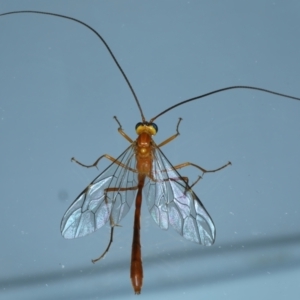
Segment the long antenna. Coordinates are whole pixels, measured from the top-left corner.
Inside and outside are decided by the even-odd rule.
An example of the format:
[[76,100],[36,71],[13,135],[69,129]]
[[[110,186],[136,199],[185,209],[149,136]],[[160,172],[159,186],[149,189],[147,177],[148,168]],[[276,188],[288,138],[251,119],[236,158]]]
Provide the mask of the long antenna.
[[[80,24],[86,27],[96,34],[102,42],[108,51],[117,66],[130,89],[133,96],[135,100],[141,115],[143,122],[146,122],[140,103],[131,84],[130,84],[129,80],[118,62],[112,51],[104,39],[97,31],[87,24],[75,18],[69,17],[64,15],[52,13],[37,11],[12,11],[14,12],[9,12],[1,14],[0,13],[0,17],[6,15],[24,13],[30,13],[41,14],[59,17],[66,19],[71,20]],[[181,105],[218,93],[234,89],[248,89],[255,90],[292,99],[300,101],[300,98],[280,93],[265,89],[256,87],[248,86],[231,86],[212,91],[208,93],[185,100],[178,103],[166,109],[154,117],[149,121],[150,123],[159,117],[171,110]]]
[[197,100],[201,98],[204,98],[211,95],[229,90],[236,89],[248,89],[255,90],[276,95],[295,100],[299,100],[300,102],[300,98],[280,93],[265,89],[256,87],[248,86],[229,86],[231,87],[227,87],[215,90],[208,93],[185,100],[178,103],[166,109],[154,117],[149,121],[151,123],[156,119],[167,112],[179,106],[195,100]]
[[13,14],[28,13],[41,14],[59,17],[70,20],[74,21],[86,27],[96,34],[98,37],[102,42],[108,51],[117,66],[124,78],[129,87],[138,107],[139,110],[142,118],[142,121],[145,122],[146,120],[143,113],[141,106],[134,90],[122,68],[118,62],[112,51],[104,39],[97,31],[87,24],[75,18],[69,17],[64,15],[46,12],[36,11],[12,11],[14,12],[9,12],[1,14],[0,13],[0,17],[3,16]]

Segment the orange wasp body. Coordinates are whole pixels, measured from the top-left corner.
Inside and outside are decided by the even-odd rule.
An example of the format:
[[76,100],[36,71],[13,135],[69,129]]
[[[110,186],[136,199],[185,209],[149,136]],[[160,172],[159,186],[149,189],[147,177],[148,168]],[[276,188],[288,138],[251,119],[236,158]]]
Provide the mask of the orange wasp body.
[[152,169],[153,153],[152,155],[153,146],[151,134],[153,127],[149,128],[148,126],[142,126],[147,130],[141,132],[135,143],[136,167],[138,174],[138,184],[137,188],[138,190],[136,198],[136,206],[134,220],[134,229],[132,246],[131,265],[131,270],[130,275],[132,283],[133,289],[138,295],[141,291],[143,276],[143,272],[141,255],[140,234],[140,216],[142,200],[142,190],[144,186],[146,176],[152,177]]
[[133,288],[135,293],[139,294],[141,290],[143,277],[143,272],[141,255],[140,234],[140,216],[142,200],[142,190],[144,186],[146,176],[153,177],[152,170],[153,152],[152,154],[153,146],[151,132],[154,131],[152,126],[150,129],[148,126],[140,126],[144,127],[142,131],[138,137],[135,143],[136,167],[138,174],[138,182],[136,200],[136,206],[134,220],[134,229],[132,246],[131,265],[131,270],[130,275],[132,283]]
[[114,229],[126,214],[135,199],[134,231],[133,235],[130,276],[133,288],[137,295],[141,292],[143,280],[143,274],[140,239],[140,217],[143,194],[146,199],[150,213],[156,223],[163,229],[167,229],[170,224],[183,236],[187,239],[207,246],[213,244],[215,237],[215,227],[212,220],[202,204],[187,183],[187,178],[180,176],[176,169],[191,165],[199,169],[204,173],[209,172],[215,172],[227,166],[230,162],[216,170],[206,170],[194,164],[188,162],[173,167],[159,148],[176,138],[179,134],[178,129],[181,119],[177,125],[177,132],[157,146],[151,137],[156,134],[158,129],[155,123],[142,122],[136,125],[137,138],[134,142],[123,130],[116,116],[115,118],[119,125],[118,132],[132,144],[116,159],[106,154],[101,156],[91,165],[84,165],[72,157],[72,160],[85,167],[95,167],[104,156],[112,162],[77,198],[66,212],[62,220],[61,227],[62,235],[66,238],[75,238],[89,234],[102,226],[109,221],[111,228],[111,238],[106,250],[99,258],[92,260],[95,262],[101,259],[108,251],[112,242]]

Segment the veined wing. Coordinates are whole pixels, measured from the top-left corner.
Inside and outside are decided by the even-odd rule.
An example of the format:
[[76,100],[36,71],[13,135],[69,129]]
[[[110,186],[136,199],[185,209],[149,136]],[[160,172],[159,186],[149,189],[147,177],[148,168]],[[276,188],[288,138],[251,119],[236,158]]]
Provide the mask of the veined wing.
[[[76,199],[65,213],[61,222],[61,232],[64,237],[69,239],[81,237],[89,234],[100,228],[110,219],[111,226],[117,225],[128,212],[135,198],[136,190],[130,190],[125,188],[137,187],[137,174],[133,171],[136,168],[135,163],[136,162],[134,150],[134,145],[131,145],[112,163],[98,176],[94,179]],[[117,161],[122,163],[124,166],[118,165]],[[111,192],[106,190],[111,188]]]
[[215,227],[211,218],[200,200],[183,179],[179,173],[175,170],[160,149],[157,146],[153,151],[154,156],[152,165],[153,179],[149,178],[144,188],[144,193],[147,200],[149,211],[155,222],[163,229],[167,229],[170,223],[178,233],[188,240],[208,246],[213,244],[215,239]]

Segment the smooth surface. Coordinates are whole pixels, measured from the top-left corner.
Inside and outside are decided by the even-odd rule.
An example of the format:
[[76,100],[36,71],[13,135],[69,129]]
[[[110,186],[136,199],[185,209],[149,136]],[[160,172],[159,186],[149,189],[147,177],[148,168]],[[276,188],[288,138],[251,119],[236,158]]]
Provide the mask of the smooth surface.
[[[0,166],[1,214],[0,299],[125,299],[134,298],[129,275],[133,220],[133,208],[116,231],[111,249],[104,260],[94,265],[89,260],[100,255],[109,241],[109,228],[105,227],[88,237],[71,240],[62,239],[59,228],[62,216],[72,202],[99,171],[83,168],[70,162],[72,156],[85,163],[92,163],[102,154],[119,155],[129,143],[117,133],[117,125],[112,116],[117,115],[126,133],[134,139],[134,125],[141,120],[132,95],[107,52],[95,35],[78,24],[52,17],[33,15],[16,15],[0,17]],[[180,137],[162,149],[173,164],[190,161],[209,169],[218,167],[230,160],[233,165],[216,174],[208,174],[195,186],[195,191],[214,220],[217,230],[216,244],[206,248],[186,241],[173,230],[163,231],[153,221],[145,204],[142,208],[141,233],[144,273],[143,299],[168,297],[174,299],[270,299],[297,298],[300,272],[300,201],[299,170],[300,102],[256,92],[244,90],[219,94],[176,109],[156,120],[159,130],[155,139],[158,143],[175,132],[178,117],[184,118],[180,128]],[[299,1],[225,1],[147,1],[1,1],[0,13],[16,10],[38,10],[64,14],[80,19],[96,29],[106,39],[130,80],[139,98],[145,114],[149,119],[164,109],[182,100],[230,85],[253,85],[300,97]],[[197,178],[198,172],[189,167],[181,171],[181,175]],[[108,165],[100,162],[99,170]]]

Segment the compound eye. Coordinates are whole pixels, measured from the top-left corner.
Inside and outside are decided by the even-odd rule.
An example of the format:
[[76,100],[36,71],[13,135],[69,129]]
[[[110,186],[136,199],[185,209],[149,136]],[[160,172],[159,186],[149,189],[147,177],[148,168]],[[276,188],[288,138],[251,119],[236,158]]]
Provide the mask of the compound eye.
[[143,131],[144,125],[144,124],[140,122],[136,124],[135,128],[136,132],[138,135]]
[[150,126],[154,129],[155,133],[154,133],[155,135],[158,131],[158,127],[155,123],[151,123]]
[[140,122],[136,124],[135,129],[136,130],[141,126],[143,126],[143,123]]

